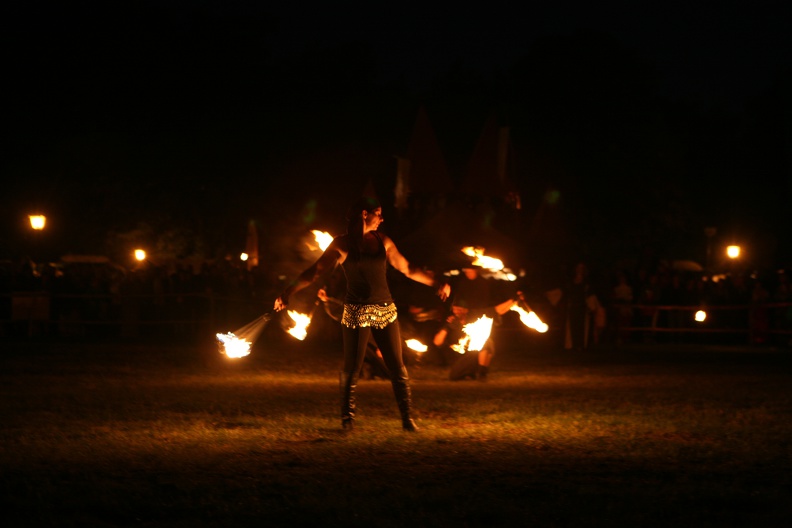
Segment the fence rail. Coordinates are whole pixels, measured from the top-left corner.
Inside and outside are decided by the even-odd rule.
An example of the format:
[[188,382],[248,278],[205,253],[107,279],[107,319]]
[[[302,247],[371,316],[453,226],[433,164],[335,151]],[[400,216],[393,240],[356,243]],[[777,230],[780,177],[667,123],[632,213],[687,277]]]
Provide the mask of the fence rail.
[[[39,335],[74,337],[87,336],[130,338],[151,336],[156,337],[188,338],[197,333],[216,328],[231,328],[235,324],[254,319],[269,309],[261,299],[223,296],[206,293],[172,294],[56,294],[45,292],[15,292],[0,295],[0,336],[32,337]],[[615,339],[636,340],[658,335],[731,335],[750,343],[760,343],[792,336],[792,303],[769,303],[696,306],[652,305],[612,305],[607,307],[607,325],[603,332]],[[693,318],[694,313],[702,309],[707,311],[707,318],[700,323]],[[625,310],[632,314],[628,319],[618,315]]]

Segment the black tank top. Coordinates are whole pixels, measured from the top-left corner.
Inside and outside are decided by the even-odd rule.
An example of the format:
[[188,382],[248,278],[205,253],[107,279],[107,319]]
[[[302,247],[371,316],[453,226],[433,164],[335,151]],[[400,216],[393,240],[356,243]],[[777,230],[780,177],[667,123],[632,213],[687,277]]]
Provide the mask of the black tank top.
[[351,304],[377,304],[392,303],[392,298],[386,278],[387,264],[386,251],[380,235],[375,232],[378,243],[377,249],[374,253],[362,252],[350,246],[347,257],[342,264],[347,283],[347,290],[344,303]]

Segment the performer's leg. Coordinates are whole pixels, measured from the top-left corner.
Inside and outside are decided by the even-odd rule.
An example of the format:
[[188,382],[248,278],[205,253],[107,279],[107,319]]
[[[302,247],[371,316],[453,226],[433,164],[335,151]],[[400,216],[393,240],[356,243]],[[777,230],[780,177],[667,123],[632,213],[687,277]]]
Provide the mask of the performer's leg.
[[359,374],[366,354],[366,348],[370,333],[370,328],[361,328],[353,329],[342,325],[342,335],[344,354],[344,362],[343,369],[340,375],[341,409],[342,428],[352,430],[355,416],[355,392]]
[[379,347],[386,365],[391,375],[391,381],[394,393],[401,416],[403,429],[407,431],[416,431],[417,427],[412,416],[412,408],[411,389],[407,370],[403,363],[401,344],[402,342],[398,320],[381,329],[372,329],[373,335]]

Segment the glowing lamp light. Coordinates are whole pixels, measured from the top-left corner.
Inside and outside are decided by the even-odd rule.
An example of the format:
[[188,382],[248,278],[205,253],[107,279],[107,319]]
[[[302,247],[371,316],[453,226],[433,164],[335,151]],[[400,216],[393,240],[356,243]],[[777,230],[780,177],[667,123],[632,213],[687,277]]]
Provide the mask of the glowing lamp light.
[[702,322],[706,320],[707,315],[705,311],[703,310],[699,310],[695,312],[694,317],[695,321],[700,322]]
[[726,253],[729,258],[734,259],[738,258],[740,255],[741,250],[740,246],[735,245],[731,245],[726,248]]
[[43,215],[29,215],[29,221],[32,229],[37,230],[44,230],[46,223],[46,217]]
[[245,262],[249,259],[249,255],[246,253],[244,252],[240,254],[240,260],[244,262]]
[[134,252],[134,256],[137,261],[141,262],[145,260],[147,256],[145,251],[142,249],[135,249]]

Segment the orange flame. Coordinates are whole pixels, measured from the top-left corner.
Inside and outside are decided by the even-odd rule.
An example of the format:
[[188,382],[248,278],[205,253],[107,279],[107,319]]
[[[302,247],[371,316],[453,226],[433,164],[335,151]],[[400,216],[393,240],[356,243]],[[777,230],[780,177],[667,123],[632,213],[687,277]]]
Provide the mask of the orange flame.
[[417,352],[422,353],[427,351],[428,347],[416,339],[410,339],[405,342],[408,347],[409,348]]
[[548,331],[548,325],[543,322],[534,311],[527,311],[518,305],[514,305],[509,309],[516,312],[519,314],[520,320],[524,325],[537,331],[537,332],[544,333]]
[[502,260],[490,256],[484,255],[485,248],[480,247],[466,246],[461,251],[468,256],[473,257],[472,265],[480,267],[488,272],[487,275],[499,280],[515,281],[517,278],[509,269],[505,268]]
[[239,358],[249,355],[252,343],[248,340],[237,337],[234,333],[230,332],[226,334],[217,333],[216,336],[222,347],[224,353],[230,358]]
[[333,239],[332,235],[328,233],[317,230],[312,230],[315,240],[319,246],[322,251],[326,250],[328,246],[329,246]]
[[493,319],[483,314],[479,319],[472,323],[467,324],[463,326],[463,331],[466,335],[462,337],[456,345],[452,345],[451,348],[461,354],[463,354],[467,351],[480,351],[490,336],[493,323]]
[[300,340],[304,340],[307,335],[307,328],[311,321],[311,317],[309,315],[300,313],[289,309],[288,314],[295,322],[295,326],[289,329],[287,333]]

